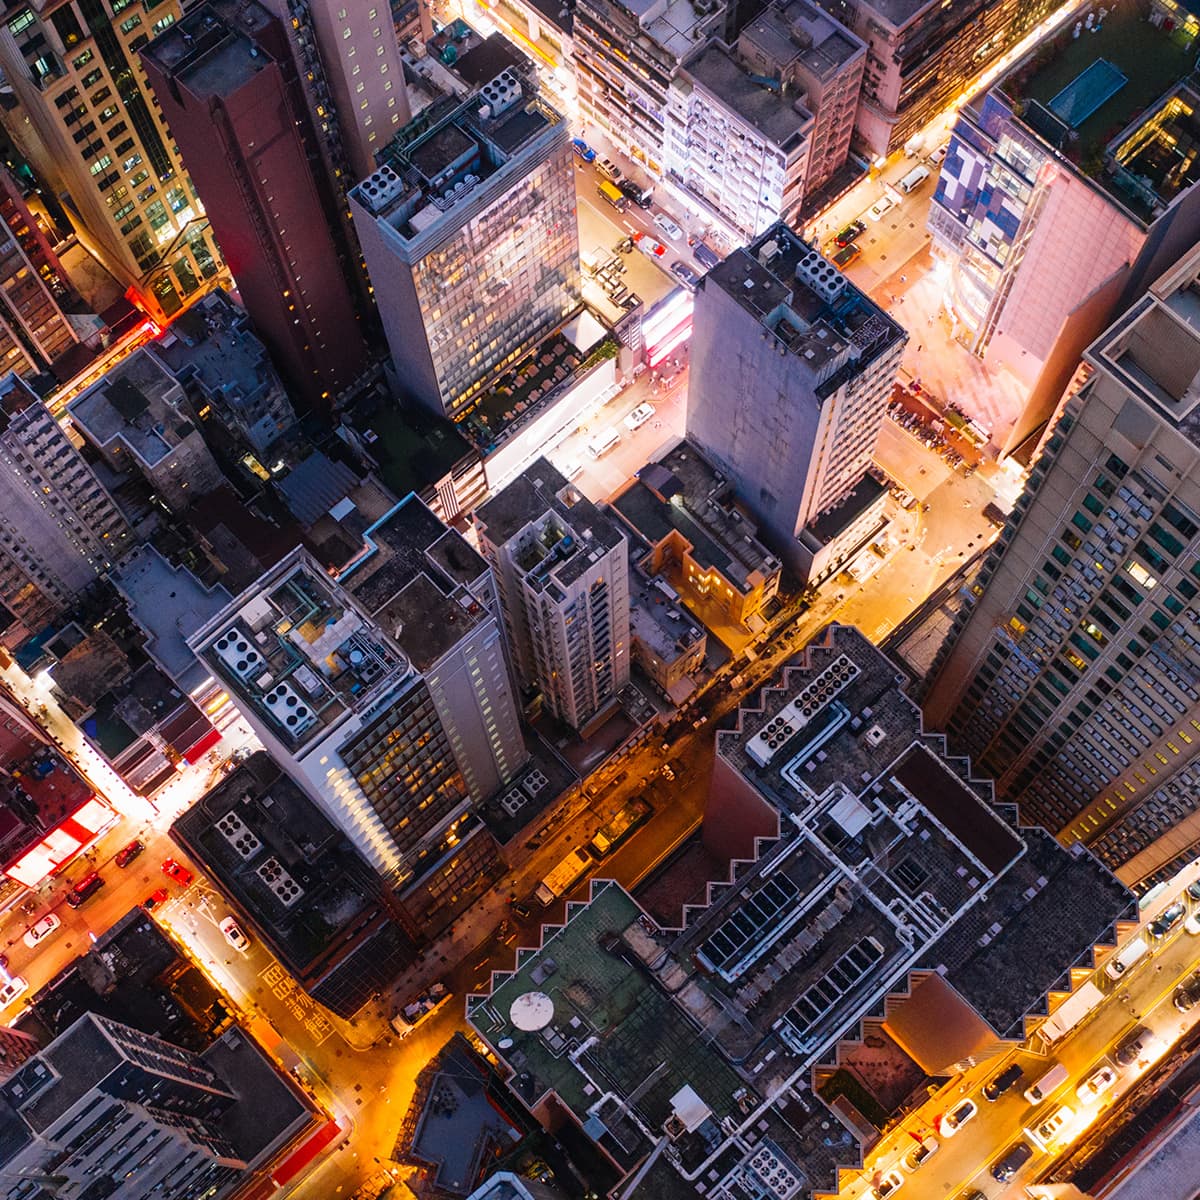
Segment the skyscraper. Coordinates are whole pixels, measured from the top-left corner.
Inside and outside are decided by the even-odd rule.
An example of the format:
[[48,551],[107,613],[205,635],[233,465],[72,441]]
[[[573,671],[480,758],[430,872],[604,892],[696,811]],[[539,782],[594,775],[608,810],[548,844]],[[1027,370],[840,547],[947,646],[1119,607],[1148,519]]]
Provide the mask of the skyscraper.
[[135,9],[120,0],[70,0],[62,4],[36,3],[9,6],[5,36],[0,39],[0,66],[20,105],[5,115],[5,124],[38,171],[64,198],[81,238],[158,319],[169,317],[218,279],[223,265],[212,231],[171,136],[147,86],[136,52],[182,16],[180,0],[164,0],[151,10]]
[[885,489],[868,472],[907,334],[817,252],[780,223],[724,260],[703,279],[695,299],[687,421],[688,435],[731,480],[738,496],[758,519],[761,533],[791,569],[811,583],[827,577],[882,526]]
[[11,644],[53,618],[133,545],[131,531],[108,493],[45,406],[26,385],[11,373],[0,381],[0,570],[0,614],[7,619],[0,637]]
[[515,777],[526,757],[495,608],[495,594],[487,564],[457,532],[447,529],[413,496],[361,533],[362,553],[334,580],[301,548],[286,557],[190,639],[190,644],[226,687],[273,757],[349,837],[366,859],[391,881],[402,885],[465,839],[473,807]]
[[487,381],[580,307],[580,271],[573,160],[565,120],[538,98],[536,81],[508,68],[466,100],[444,99],[399,134],[379,155],[380,168],[351,191],[350,203],[399,383],[411,397],[439,415],[455,417],[468,410]]
[[928,720],[997,781],[998,795],[1019,804],[1025,821],[1042,823],[1065,842],[1087,842],[1129,884],[1149,881],[1200,846],[1200,532],[1200,326],[1194,305],[1200,273],[1200,247],[1189,254],[1092,346],[1087,356],[1094,377],[1069,403],[937,660],[924,701]]
[[614,519],[587,500],[543,457],[474,512],[482,552],[494,570],[509,646],[517,672],[526,688],[540,692],[553,716],[580,731],[611,711],[630,674],[630,615],[628,543]]
[[348,273],[355,268],[338,249],[333,232],[337,222],[326,180],[314,170],[319,156],[304,97],[283,29],[265,8],[258,3],[212,0],[170,27],[142,52],[142,63],[207,211],[251,320],[298,397],[314,408],[328,407],[333,398],[355,380],[365,365],[366,349],[358,329]]

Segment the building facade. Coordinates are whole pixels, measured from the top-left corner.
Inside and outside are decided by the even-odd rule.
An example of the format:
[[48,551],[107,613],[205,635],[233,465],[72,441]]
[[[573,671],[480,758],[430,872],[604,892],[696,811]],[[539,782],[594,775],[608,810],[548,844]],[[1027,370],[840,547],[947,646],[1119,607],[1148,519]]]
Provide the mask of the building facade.
[[0,380],[0,507],[5,516],[0,526],[0,598],[7,621],[0,638],[12,645],[63,611],[71,601],[133,547],[133,533],[110,496],[45,406],[14,374]]
[[881,526],[884,490],[868,473],[907,334],[819,254],[783,225],[777,225],[728,257],[703,279],[695,298],[687,435],[731,482],[737,495],[760,523],[760,532],[787,565],[810,582],[827,577]]
[[508,68],[469,99],[460,102],[447,98],[405,130],[380,154],[380,169],[350,191],[350,202],[400,388],[436,414],[457,418],[467,412],[487,381],[580,307],[580,268],[573,161],[566,122],[537,97],[535,81]]
[[62,197],[80,236],[122,284],[135,290],[137,302],[162,322],[219,281],[224,266],[213,232],[163,116],[155,102],[137,55],[142,46],[182,16],[179,0],[167,0],[151,12],[133,9],[121,0],[72,0],[64,4],[34,3],[10,6],[0,38],[0,65],[19,104],[5,115],[6,126],[31,163]]
[[1200,835],[1194,780],[1200,776],[1200,639],[1200,449],[1194,432],[1200,353],[1193,301],[1200,274],[1200,252],[1194,251],[1094,344],[1086,358],[1094,373],[1082,392],[1069,402],[934,665],[925,697],[926,718],[997,780],[998,795],[1019,805],[1026,821],[1041,823],[1066,843],[1084,841],[1131,885],[1156,880],[1178,860],[1195,857]]
[[212,0],[170,27],[142,51],[141,61],[208,213],[250,319],[300,402],[320,412],[359,377],[366,364],[366,347],[358,328],[350,278],[354,265],[340,252],[334,232],[339,222],[324,178],[303,92],[281,24],[260,4]]
[[473,513],[482,552],[494,572],[508,645],[518,677],[527,690],[539,692],[552,715],[576,730],[585,729],[614,709],[619,692],[630,680],[630,590],[627,540],[612,518],[578,493],[544,457]]

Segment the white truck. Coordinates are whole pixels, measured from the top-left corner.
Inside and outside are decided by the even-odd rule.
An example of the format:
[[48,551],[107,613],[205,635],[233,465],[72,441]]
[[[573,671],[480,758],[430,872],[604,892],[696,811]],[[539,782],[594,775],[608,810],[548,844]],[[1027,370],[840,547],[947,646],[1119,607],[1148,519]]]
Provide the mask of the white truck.
[[431,985],[414,1000],[400,1009],[391,1019],[392,1027],[401,1038],[406,1037],[424,1020],[449,1000],[451,993],[444,984],[438,982]]
[[591,859],[583,851],[576,849],[554,868],[541,882],[535,892],[536,899],[544,906],[548,906],[570,889],[580,878],[591,864]]

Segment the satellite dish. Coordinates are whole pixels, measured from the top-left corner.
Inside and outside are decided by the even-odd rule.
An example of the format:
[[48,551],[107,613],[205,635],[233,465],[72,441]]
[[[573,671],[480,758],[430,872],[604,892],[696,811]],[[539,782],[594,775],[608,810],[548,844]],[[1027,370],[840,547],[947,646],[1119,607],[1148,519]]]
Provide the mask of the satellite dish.
[[513,1047],[514,1043],[513,1039],[510,1037],[504,1037],[498,1041],[497,1048],[503,1051],[507,1051]]
[[554,1003],[545,993],[535,991],[522,994],[515,999],[510,1008],[510,1019],[517,1029],[527,1032],[536,1032],[546,1027],[554,1017]]

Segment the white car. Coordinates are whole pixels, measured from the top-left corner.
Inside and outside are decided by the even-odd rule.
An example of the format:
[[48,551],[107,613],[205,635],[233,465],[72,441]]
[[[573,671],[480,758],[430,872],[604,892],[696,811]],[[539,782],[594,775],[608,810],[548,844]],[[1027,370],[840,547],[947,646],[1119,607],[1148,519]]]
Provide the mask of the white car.
[[1079,1085],[1076,1090],[1076,1096],[1083,1103],[1095,1103],[1101,1095],[1111,1088],[1116,1083],[1117,1073],[1114,1067],[1108,1064],[1104,1064]]
[[943,1136],[949,1137],[953,1136],[968,1122],[978,1114],[978,1105],[971,1099],[964,1099],[942,1119],[939,1128]]
[[1183,927],[1185,933],[1195,936],[1200,934],[1200,912],[1196,912],[1189,916],[1185,921]]
[[676,222],[664,213],[660,212],[655,214],[653,221],[654,225],[671,241],[681,241],[684,237],[684,231]]
[[34,948],[43,940],[51,935],[61,927],[61,920],[51,912],[29,927],[23,939],[26,946]]
[[14,976],[7,979],[0,987],[0,1009],[6,1008],[28,989],[28,983],[23,977]]
[[634,238],[637,249],[646,256],[660,260],[666,253],[666,248],[664,244],[644,234],[636,234]]
[[1063,1105],[1044,1121],[1035,1128],[1026,1130],[1031,1139],[1044,1149],[1056,1139],[1074,1115],[1074,1110],[1069,1106]]
[[877,1200],[885,1200],[904,1184],[906,1177],[900,1167],[895,1167],[884,1175],[878,1184],[873,1187],[872,1191]]
[[238,952],[245,953],[249,950],[251,944],[249,938],[241,929],[235,918],[228,916],[219,923],[219,928],[229,945]]
[[642,403],[632,410],[624,419],[624,425],[631,431],[637,430],[654,416],[656,411],[653,405],[646,403]]
[[948,142],[936,148],[928,157],[927,162],[934,167],[939,167],[946,157],[948,150]]
[[867,211],[867,215],[870,220],[877,222],[894,206],[894,202],[891,197],[885,194]]
[[915,1171],[939,1149],[939,1142],[934,1138],[926,1137],[922,1142],[911,1150],[905,1158],[905,1164],[909,1171]]

